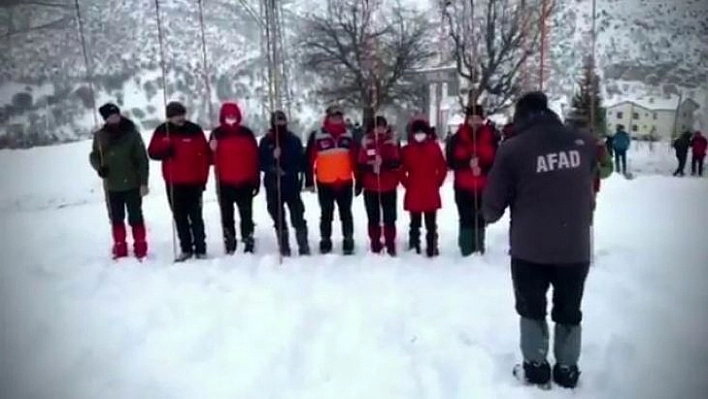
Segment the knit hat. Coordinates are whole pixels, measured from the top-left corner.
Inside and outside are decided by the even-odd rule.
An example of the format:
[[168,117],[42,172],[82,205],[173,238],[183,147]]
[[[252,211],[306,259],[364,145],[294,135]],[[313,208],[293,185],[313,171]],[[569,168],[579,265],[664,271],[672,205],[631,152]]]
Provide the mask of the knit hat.
[[282,111],[278,110],[272,113],[271,112],[271,116],[270,121],[271,125],[275,125],[278,121],[285,121],[287,124],[287,118],[286,114]]
[[345,114],[344,113],[341,107],[337,105],[330,105],[326,110],[326,116],[330,116],[337,115],[342,116]]
[[374,122],[375,127],[387,127],[388,125],[387,119],[383,116],[380,115],[375,117],[375,124]]
[[474,104],[476,105],[467,106],[465,109],[465,117],[467,118],[471,116],[478,116],[482,118],[484,118],[485,117],[484,110],[482,106],[478,104]]
[[411,123],[410,130],[410,132],[413,134],[420,132],[425,132],[423,133],[430,134],[431,130],[426,121],[422,120],[416,120]]
[[116,114],[120,115],[120,110],[118,106],[112,103],[107,103],[105,104],[99,108],[99,112],[103,119],[106,120],[112,115]]
[[525,93],[516,103],[514,119],[520,118],[524,118],[531,114],[543,112],[548,110],[548,100],[545,94],[539,91]]
[[179,116],[186,115],[186,109],[184,105],[178,102],[171,102],[167,104],[166,109],[166,116],[168,119],[174,117]]

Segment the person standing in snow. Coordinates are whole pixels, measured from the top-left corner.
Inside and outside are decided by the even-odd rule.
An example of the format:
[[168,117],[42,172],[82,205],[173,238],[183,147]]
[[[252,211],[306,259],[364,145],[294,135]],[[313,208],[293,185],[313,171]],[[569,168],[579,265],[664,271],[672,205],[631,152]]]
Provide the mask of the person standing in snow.
[[708,146],[708,140],[703,136],[701,132],[696,131],[694,135],[691,143],[692,153],[692,176],[697,175],[703,177],[704,161],[706,154],[706,150]]
[[356,168],[358,152],[358,146],[353,137],[353,133],[346,129],[343,118],[343,110],[337,106],[329,106],[326,111],[326,116],[321,127],[310,134],[307,144],[306,155],[307,162],[306,175],[306,190],[315,191],[315,179],[317,183],[318,198],[321,209],[320,232],[321,237],[320,246],[320,253],[325,254],[332,252],[332,244],[331,237],[335,203],[339,211],[343,238],[342,247],[344,255],[350,255],[354,253],[355,242],[353,236],[354,230],[352,210],[353,194],[357,196],[361,194],[362,188]]
[[271,116],[271,127],[267,134],[261,139],[259,147],[260,170],[264,173],[263,183],[266,191],[267,209],[274,223],[276,234],[281,233],[278,237],[280,250],[283,256],[291,256],[288,227],[285,221],[285,214],[284,203],[288,207],[291,222],[294,229],[300,255],[310,255],[310,248],[308,240],[308,227],[304,216],[305,210],[301,195],[305,161],[304,151],[301,139],[289,130],[287,124],[287,118],[284,112],[276,111]]
[[186,108],[180,102],[172,102],[166,105],[166,116],[168,121],[157,127],[154,132],[148,148],[149,158],[162,162],[162,172],[166,185],[167,196],[177,230],[181,251],[175,261],[181,262],[195,256],[199,259],[206,259],[206,238],[202,210],[202,198],[207,182],[211,160],[210,151],[204,132],[200,126],[186,119]]
[[234,212],[234,203],[239,208],[241,239],[244,245],[244,253],[253,253],[255,249],[253,210],[253,198],[259,193],[260,185],[258,146],[254,133],[250,128],[241,124],[242,118],[241,110],[236,103],[227,102],[222,105],[220,112],[220,125],[211,132],[210,136],[209,145],[212,150],[215,174],[219,188],[218,193],[224,244],[226,253],[230,255],[235,253],[237,246]]
[[481,106],[476,105],[467,108],[465,114],[466,119],[447,144],[446,152],[448,165],[454,172],[454,181],[455,201],[457,205],[459,217],[459,228],[458,243],[462,256],[469,256],[476,252],[484,254],[485,250],[485,222],[481,213],[482,193],[486,185],[487,175],[493,163],[496,149],[494,142],[494,131],[484,123],[484,112]]
[[615,159],[616,172],[627,175],[627,152],[631,143],[631,139],[628,133],[624,129],[624,125],[618,125],[617,130],[612,140],[612,143]]
[[92,150],[89,156],[90,164],[101,178],[106,192],[113,242],[112,254],[115,259],[129,256],[126,240],[127,233],[125,224],[126,208],[128,215],[128,222],[131,227],[134,242],[133,251],[136,258],[141,259],[147,256],[148,249],[145,226],[142,209],[142,197],[148,194],[149,162],[143,140],[134,123],[121,115],[120,110],[115,104],[107,103],[98,109],[105,122],[104,126],[94,134]]
[[673,146],[678,163],[678,166],[676,170],[673,174],[673,176],[678,176],[683,177],[688,155],[689,148],[691,148],[691,132],[685,132],[673,141]]
[[[358,155],[358,167],[362,178],[364,201],[368,219],[368,233],[371,251],[378,254],[385,248],[387,253],[392,256],[396,256],[396,248],[397,188],[399,181],[400,156],[399,145],[384,116],[376,116],[373,130],[365,135],[361,142]],[[384,245],[381,241],[382,235],[382,221]]]
[[547,97],[538,91],[523,96],[516,104],[514,124],[518,136],[500,147],[483,198],[483,209],[485,220],[492,224],[500,219],[507,208],[511,208],[510,239],[511,269],[517,312],[520,316],[521,348],[524,362],[514,368],[514,374],[531,384],[546,385],[550,383],[551,369],[547,359],[549,335],[546,319],[546,296],[549,286],[553,286],[553,306],[551,317],[555,323],[553,380],[562,387],[575,388],[580,373],[578,367],[581,345],[581,303],[591,258],[590,228],[595,201],[591,188],[597,167],[597,139],[589,135],[568,129],[548,107]]
[[447,176],[447,165],[441,149],[428,122],[420,118],[411,122],[408,139],[408,143],[402,150],[401,182],[405,189],[404,208],[410,215],[409,240],[409,249],[421,254],[420,233],[423,218],[425,222],[426,232],[426,256],[431,257],[439,256],[437,225],[437,210],[441,208],[441,201],[440,190]]

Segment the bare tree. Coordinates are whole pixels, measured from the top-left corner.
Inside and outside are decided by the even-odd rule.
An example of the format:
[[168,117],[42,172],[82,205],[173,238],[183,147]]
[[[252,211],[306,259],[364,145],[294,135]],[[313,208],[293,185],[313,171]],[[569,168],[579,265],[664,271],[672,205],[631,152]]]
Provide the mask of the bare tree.
[[317,93],[329,101],[335,100],[363,110],[365,123],[376,110],[384,106],[404,104],[419,100],[420,84],[413,79],[409,73],[425,64],[434,54],[430,39],[431,26],[425,15],[413,9],[404,7],[400,3],[370,12],[361,0],[331,0],[327,15],[308,15],[301,21],[304,25],[299,45],[302,50],[302,63],[305,70],[321,78]]
[[550,19],[554,9],[554,0],[459,0],[443,2],[443,15],[449,27],[450,37],[454,45],[454,58],[458,74],[468,82],[469,90],[465,96],[460,96],[460,105],[484,103],[489,113],[494,113],[508,106],[523,88],[522,66],[538,54],[541,42],[541,21]]
[[[35,24],[30,23],[32,12],[39,8],[49,8],[67,10],[71,10],[72,4],[66,0],[46,1],[24,0],[0,0],[0,10],[4,11],[6,21],[5,28],[0,35],[0,39],[8,38],[8,40],[13,36],[41,30],[63,30],[68,25],[74,16],[70,13],[59,13],[54,17],[48,20]],[[26,16],[24,23],[18,23],[15,10],[16,7],[24,7]],[[25,9],[30,6],[32,9]]]

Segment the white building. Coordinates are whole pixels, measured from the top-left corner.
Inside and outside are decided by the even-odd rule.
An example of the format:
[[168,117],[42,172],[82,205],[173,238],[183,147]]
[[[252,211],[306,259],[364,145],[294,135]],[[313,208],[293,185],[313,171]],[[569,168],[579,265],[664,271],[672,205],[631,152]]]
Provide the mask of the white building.
[[662,140],[667,140],[681,132],[694,129],[694,113],[700,107],[693,99],[676,96],[665,97],[657,96],[655,97],[645,97],[634,99],[627,99],[610,102],[606,109],[606,121],[609,132],[614,132],[618,125],[623,125],[629,134],[634,137],[641,138],[653,137]]

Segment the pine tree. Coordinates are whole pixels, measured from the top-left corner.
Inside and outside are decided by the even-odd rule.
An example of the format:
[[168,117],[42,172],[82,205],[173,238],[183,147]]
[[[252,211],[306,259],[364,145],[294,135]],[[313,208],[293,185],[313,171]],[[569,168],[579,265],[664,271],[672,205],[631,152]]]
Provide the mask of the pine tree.
[[[602,98],[600,90],[600,84],[598,75],[593,71],[591,60],[585,60],[583,68],[582,75],[578,83],[578,89],[573,98],[571,104],[571,109],[569,117],[575,120],[583,120],[585,126],[589,127],[595,136],[600,137],[605,136],[607,132],[605,109],[602,106]],[[590,123],[592,113],[593,101],[594,103],[594,122]]]

